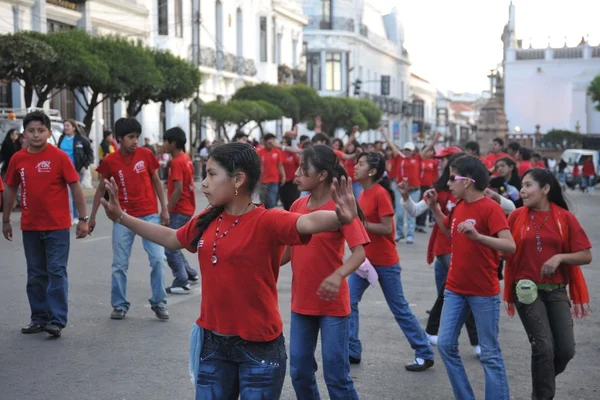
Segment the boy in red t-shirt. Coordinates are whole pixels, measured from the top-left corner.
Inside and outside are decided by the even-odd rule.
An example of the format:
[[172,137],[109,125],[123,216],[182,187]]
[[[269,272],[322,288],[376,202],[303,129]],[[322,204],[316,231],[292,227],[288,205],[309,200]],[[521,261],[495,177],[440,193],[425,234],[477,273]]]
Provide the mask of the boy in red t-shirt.
[[84,195],[79,182],[79,177],[68,155],[56,147],[48,144],[48,140],[51,134],[51,122],[48,116],[40,111],[28,113],[23,120],[24,135],[29,145],[27,149],[19,151],[11,158],[6,175],[6,201],[3,218],[3,234],[7,240],[12,241],[12,227],[10,218],[16,197],[17,189],[21,186],[21,228],[23,236],[23,245],[27,263],[27,291],[31,312],[31,322],[20,330],[23,333],[29,334],[44,331],[55,337],[60,337],[62,329],[67,325],[68,303],[68,292],[67,265],[69,253],[71,219],[70,215],[68,187],[71,190],[80,215],[76,231],[78,239],[88,235],[88,220]]
[[268,133],[263,137],[264,147],[257,149],[257,152],[260,158],[262,175],[261,176],[260,183],[267,188],[266,189],[265,207],[267,209],[276,207],[277,203],[279,188],[280,184],[284,185],[287,179],[282,163],[282,156],[281,151],[274,146],[275,139],[275,135]]
[[[114,134],[120,143],[119,151],[107,155],[97,169],[99,176],[99,184],[95,195],[90,222],[90,231],[95,228],[95,219],[98,208],[106,190],[104,180],[114,179],[119,187],[119,202],[123,211],[134,217],[156,224],[169,225],[169,215],[165,195],[158,173],[159,163],[150,149],[138,146],[142,128],[139,122],[133,118],[121,118],[115,122]],[[135,233],[118,223],[114,223],[112,233],[112,244],[113,252],[111,302],[113,309],[111,319],[124,319],[130,307],[130,303],[126,300],[127,274]],[[150,241],[143,239],[143,246],[148,255],[151,268],[151,282],[152,296],[149,300],[151,307],[158,319],[165,320],[169,318],[164,281],[164,248]],[[161,214],[158,213],[157,196],[161,205]]]
[[498,330],[500,303],[499,295],[500,289],[497,271],[499,263],[499,252],[511,253],[515,251],[515,243],[509,230],[506,217],[499,204],[484,194],[489,182],[489,172],[485,164],[474,156],[465,156],[454,160],[450,166],[449,189],[458,201],[457,205],[448,216],[444,215],[439,206],[435,189],[426,192],[427,201],[433,211],[437,224],[452,239],[451,261],[444,294],[444,304],[438,336],[437,346],[446,368],[454,393],[454,397],[460,399],[475,398],[458,351],[458,336],[471,308],[474,317],[481,349],[480,361],[485,371],[485,398],[509,399],[509,390],[506,373],[498,339]]
[[[170,216],[170,228],[178,229],[185,225],[193,216],[196,208],[194,180],[194,167],[192,161],[185,152],[185,147],[187,139],[184,131],[179,126],[166,131],[164,137],[164,151],[172,156],[168,177],[168,208]],[[198,273],[190,265],[180,250],[165,249],[166,258],[175,278],[171,286],[165,290],[170,294],[188,294],[190,289],[190,283],[198,283]]]

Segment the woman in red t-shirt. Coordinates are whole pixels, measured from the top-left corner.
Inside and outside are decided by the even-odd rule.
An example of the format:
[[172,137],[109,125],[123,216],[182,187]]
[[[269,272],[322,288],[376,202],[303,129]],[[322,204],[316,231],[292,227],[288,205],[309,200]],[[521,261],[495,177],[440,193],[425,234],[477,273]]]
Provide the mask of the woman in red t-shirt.
[[593,193],[596,182],[595,181],[596,174],[595,171],[595,167],[591,156],[584,161],[582,168],[582,190],[585,190],[589,193]]
[[[365,259],[364,247],[370,240],[360,220],[356,219],[340,230],[314,235],[308,245],[287,247],[282,260],[282,265],[291,260],[293,275],[291,294],[290,353],[290,368],[292,383],[298,399],[308,399],[317,397],[318,389],[315,373],[315,350],[320,330],[322,345],[323,373],[330,399],[359,399],[350,375],[350,365],[347,353],[349,334],[350,299],[346,277],[356,271]],[[297,200],[291,207],[292,212],[307,214],[320,210],[335,210],[335,203],[332,197],[331,186],[333,179],[347,176],[337,156],[330,147],[318,145],[303,152],[300,166],[295,175],[299,189],[311,194]],[[347,242],[352,254],[344,263],[344,242]]]
[[[294,176],[299,164],[299,157],[294,152],[281,150],[281,162],[285,172],[286,180],[285,184],[281,185],[279,189],[279,195],[284,209],[289,211],[291,206],[298,198],[300,193],[299,193],[297,185],[294,181],[295,177]],[[292,138],[286,135],[283,139],[284,146],[282,148],[288,149],[292,148]]]
[[555,377],[563,372],[575,353],[575,343],[571,310],[571,303],[576,316],[586,316],[589,303],[587,286],[579,265],[591,264],[592,258],[590,241],[575,216],[569,211],[559,183],[550,171],[543,169],[532,169],[525,174],[522,181],[521,196],[524,206],[514,211],[509,218],[509,225],[517,247],[514,255],[508,255],[505,271],[504,299],[509,305],[509,314],[513,315],[516,308],[532,347],[532,367],[533,399],[552,399],[555,395]]
[[[356,157],[358,152],[363,150],[360,144],[357,140],[353,140],[348,142],[345,149],[345,153]],[[344,160],[344,167],[348,176],[353,178],[357,161],[354,157],[354,159]],[[353,182],[353,188],[355,197],[358,198],[362,189],[361,185],[357,182]]]
[[110,203],[102,198],[108,217],[146,239],[171,249],[185,248],[198,255],[202,280],[201,313],[192,331],[190,358],[192,378],[196,386],[196,398],[257,398],[278,399],[281,393],[286,367],[285,341],[282,334],[283,326],[278,306],[277,286],[281,257],[286,245],[298,245],[308,243],[312,234],[335,231],[357,217],[356,201],[352,193],[351,181],[343,178],[339,184],[334,180],[333,198],[336,204],[336,211],[317,211],[303,216],[278,209],[267,209],[253,205],[251,198],[261,175],[259,156],[250,145],[242,143],[228,143],[213,148],[207,160],[207,177],[202,183],[202,189],[211,206],[180,229],[176,230],[142,221],[122,211],[117,200],[118,187],[114,179],[105,182],[110,195]]
[[[390,309],[405,336],[416,353],[413,363],[405,366],[406,370],[418,372],[423,371],[433,366],[434,353],[425,332],[412,312],[408,303],[404,296],[400,277],[401,273],[399,258],[394,239],[394,224],[393,193],[389,187],[389,179],[383,177],[385,170],[385,159],[378,153],[363,153],[358,159],[354,178],[364,187],[358,201],[365,217],[364,225],[369,235],[371,242],[365,249],[366,256],[378,274],[378,280]],[[358,304],[370,283],[355,273],[349,277],[351,304],[350,342],[349,353],[351,363],[360,363],[361,359],[362,347],[359,337],[359,323]]]

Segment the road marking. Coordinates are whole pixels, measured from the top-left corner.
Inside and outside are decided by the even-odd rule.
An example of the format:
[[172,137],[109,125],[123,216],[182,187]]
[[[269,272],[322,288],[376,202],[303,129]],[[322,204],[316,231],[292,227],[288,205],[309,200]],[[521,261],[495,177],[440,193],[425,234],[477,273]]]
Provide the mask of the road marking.
[[[168,295],[167,306],[169,306],[184,302],[185,301],[198,297],[201,295],[201,288],[199,287],[195,287],[190,290],[189,294],[183,295]],[[145,305],[146,309],[151,307],[150,303]]]
[[93,238],[89,239],[86,239],[80,242],[83,243],[89,243],[104,240],[109,239],[112,237],[110,236],[102,236]]

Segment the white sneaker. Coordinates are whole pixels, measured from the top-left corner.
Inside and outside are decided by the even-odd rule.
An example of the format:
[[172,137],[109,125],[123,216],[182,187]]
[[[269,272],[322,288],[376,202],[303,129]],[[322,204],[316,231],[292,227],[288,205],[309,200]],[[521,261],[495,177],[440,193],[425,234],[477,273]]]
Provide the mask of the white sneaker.
[[473,345],[473,349],[474,351],[476,356],[479,357],[481,356],[481,347],[478,345],[474,346]]
[[427,334],[428,338],[429,341],[431,345],[436,346],[437,346],[438,338],[438,336],[436,335],[431,335]]
[[166,292],[170,294],[175,294],[184,295],[189,294],[190,289],[190,285],[186,285],[182,287],[177,286],[173,286],[168,288],[166,288]]

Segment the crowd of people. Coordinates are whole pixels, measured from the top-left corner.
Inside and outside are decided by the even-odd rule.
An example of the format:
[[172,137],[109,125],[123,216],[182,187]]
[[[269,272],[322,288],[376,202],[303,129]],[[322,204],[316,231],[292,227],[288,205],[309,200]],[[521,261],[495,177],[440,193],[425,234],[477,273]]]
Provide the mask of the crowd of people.
[[[160,164],[151,150],[138,144],[143,127],[134,118],[120,118],[113,127],[118,149],[109,134],[104,136],[102,161],[97,169],[100,179],[89,218],[80,180],[81,169],[88,168],[85,145],[67,132],[59,147],[48,146],[50,119],[38,110],[23,118],[25,147],[12,155],[0,191],[4,191],[3,235],[13,240],[11,217],[19,188],[21,193],[21,226],[27,269],[27,293],[31,310],[30,323],[20,331],[27,334],[44,332],[60,338],[68,316],[67,264],[72,222],[71,207],[78,211],[76,237],[82,239],[94,230],[101,204],[112,224],[111,319],[124,320],[131,306],[127,298],[127,274],[134,237],[140,235],[151,266],[151,308],[157,318],[168,321],[167,294],[185,294],[202,278],[201,313],[192,328],[190,346],[190,371],[198,399],[279,399],[288,367],[277,286],[280,269],[290,264],[292,272],[289,367],[292,383],[298,399],[318,399],[315,350],[320,333],[324,376],[330,399],[360,398],[350,375],[350,366],[367,358],[360,339],[359,307],[364,291],[378,282],[390,310],[415,354],[405,370],[420,373],[434,366],[434,345],[438,348],[456,399],[475,399],[459,353],[458,338],[463,325],[485,372],[485,399],[509,399],[509,386],[498,336],[502,278],[504,282],[503,298],[512,316],[516,309],[531,343],[533,399],[553,399],[556,379],[575,355],[572,310],[577,317],[588,314],[589,293],[579,265],[591,263],[591,244],[576,217],[569,211],[560,180],[549,169],[531,163],[528,151],[495,139],[490,154],[483,158],[477,142],[435,150],[435,141],[418,150],[412,141],[398,147],[382,128],[383,141],[367,144],[357,142],[358,127],[353,128],[345,141],[322,134],[319,119],[312,139],[289,131],[280,143],[271,133],[252,146],[247,135],[239,132],[231,143],[215,144],[205,153],[204,178],[200,187],[210,206],[195,216],[194,166],[186,152],[186,134],[179,128],[168,129],[164,136],[164,151],[171,156],[166,194],[159,175]],[[397,241],[414,242],[416,232],[425,232],[428,218],[434,223],[425,259],[434,264],[436,293],[426,327],[421,326],[404,294]],[[199,272],[187,262],[183,250],[197,254]],[[165,287],[165,258],[174,276],[172,285]],[[351,256],[344,258],[347,244]]]

